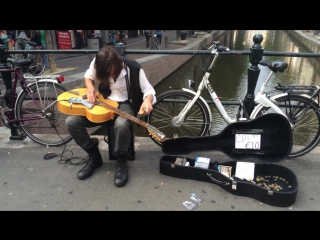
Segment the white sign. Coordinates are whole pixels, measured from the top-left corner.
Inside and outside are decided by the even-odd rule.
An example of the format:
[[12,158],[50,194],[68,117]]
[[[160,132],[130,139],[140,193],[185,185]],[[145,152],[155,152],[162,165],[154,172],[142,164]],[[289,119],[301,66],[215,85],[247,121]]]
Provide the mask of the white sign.
[[255,165],[254,163],[246,162],[237,162],[236,165],[235,177],[237,177],[241,179],[244,179],[249,180],[249,181],[254,179],[254,173]]
[[261,141],[261,135],[255,134],[236,134],[235,137],[235,148],[238,149],[260,149]]

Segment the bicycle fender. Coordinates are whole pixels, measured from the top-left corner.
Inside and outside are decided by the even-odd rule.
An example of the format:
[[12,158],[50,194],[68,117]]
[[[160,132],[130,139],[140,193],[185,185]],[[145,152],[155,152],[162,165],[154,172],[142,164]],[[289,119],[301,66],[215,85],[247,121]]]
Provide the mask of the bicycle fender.
[[38,80],[35,82],[33,82],[27,85],[28,87],[34,84],[39,83],[43,83],[44,81],[44,83],[48,82],[60,84],[56,79],[50,79],[52,78],[48,79],[44,79]]
[[[201,100],[206,106],[209,112],[210,118],[210,124],[212,121],[212,115],[211,110],[208,104],[205,99],[201,96],[198,97],[201,99]],[[196,92],[195,92],[191,90],[186,88],[182,88],[182,90],[190,93],[194,95],[196,95]]]
[[[251,114],[250,117],[252,119],[254,119],[259,111],[260,111],[263,106],[260,104],[258,104],[254,109]],[[271,97],[270,99],[274,100],[280,97],[283,97],[288,95],[288,93],[282,93]],[[306,94],[298,94],[300,95],[307,98],[311,99],[311,96],[310,96]]]
[[[53,83],[60,84],[56,79],[43,79],[39,80],[37,82],[33,82],[28,84],[27,87],[31,87],[32,85],[36,85],[34,84],[45,82],[43,83],[49,82]],[[20,91],[18,94],[17,99],[18,99],[20,95],[21,95],[23,91]]]

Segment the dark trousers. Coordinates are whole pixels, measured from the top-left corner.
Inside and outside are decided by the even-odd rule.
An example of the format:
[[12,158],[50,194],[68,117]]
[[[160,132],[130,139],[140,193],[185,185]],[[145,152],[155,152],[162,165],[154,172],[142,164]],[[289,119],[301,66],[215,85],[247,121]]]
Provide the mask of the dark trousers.
[[146,41],[146,46],[148,49],[149,45],[151,36],[151,33],[145,33]]
[[157,34],[158,43],[161,44],[162,40],[162,34]]
[[[103,125],[105,123],[95,123],[90,121],[84,116],[68,116],[65,122],[66,127],[70,134],[73,138],[76,143],[84,150],[90,148],[94,143],[87,131],[86,128],[89,128]],[[114,153],[117,154],[124,154],[128,153],[129,148],[131,139],[131,126],[133,122],[127,119],[117,115],[114,125],[115,136],[115,140]],[[135,114],[134,113],[130,103],[120,103],[118,108],[126,112],[131,115]]]
[[82,33],[76,32],[76,37],[75,48],[77,49],[81,49],[81,48],[83,44],[83,38],[81,34]]
[[2,78],[4,82],[6,89],[6,90],[11,89],[12,89],[12,77],[11,72],[2,72],[0,73],[2,76]]

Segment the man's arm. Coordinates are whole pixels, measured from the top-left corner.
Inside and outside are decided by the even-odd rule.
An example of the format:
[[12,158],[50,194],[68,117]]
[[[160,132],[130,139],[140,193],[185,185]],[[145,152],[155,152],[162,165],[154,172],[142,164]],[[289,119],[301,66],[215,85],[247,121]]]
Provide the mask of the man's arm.
[[96,92],[94,86],[95,76],[96,72],[94,68],[95,57],[92,62],[90,64],[89,68],[86,72],[84,76],[84,83],[87,89],[87,100],[91,103],[95,102],[96,98]]
[[144,94],[143,97],[144,100],[140,108],[139,113],[142,112],[143,112],[142,116],[144,115],[148,115],[153,109],[152,105],[157,102],[156,101],[155,91],[154,89],[148,80],[143,69],[142,68],[140,69],[139,78],[140,86],[141,90],[143,93]]

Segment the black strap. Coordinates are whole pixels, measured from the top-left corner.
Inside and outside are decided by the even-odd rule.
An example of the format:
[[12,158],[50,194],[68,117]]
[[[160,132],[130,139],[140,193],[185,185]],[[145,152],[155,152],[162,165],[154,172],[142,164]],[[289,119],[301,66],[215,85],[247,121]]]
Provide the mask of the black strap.
[[128,69],[126,64],[124,64],[125,67],[127,72],[125,76],[126,80],[127,89],[128,95],[128,99],[131,100],[131,94],[130,87],[130,83],[128,75]]

